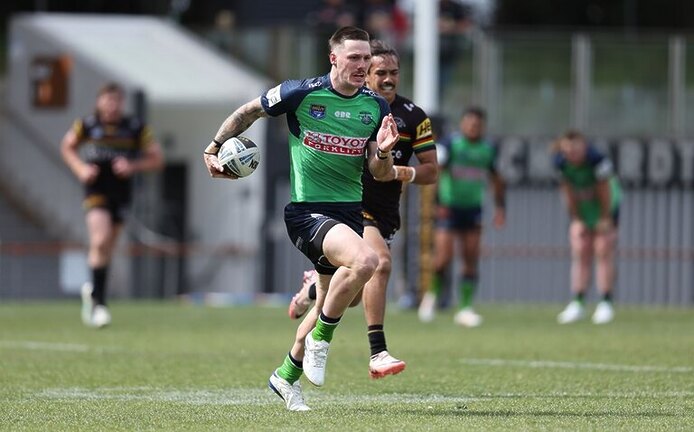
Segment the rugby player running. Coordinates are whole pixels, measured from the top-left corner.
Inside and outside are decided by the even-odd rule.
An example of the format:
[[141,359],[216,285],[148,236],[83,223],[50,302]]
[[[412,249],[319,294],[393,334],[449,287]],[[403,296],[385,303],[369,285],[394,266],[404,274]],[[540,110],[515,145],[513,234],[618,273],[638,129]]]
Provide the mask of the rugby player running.
[[316,302],[316,320],[301,322],[293,346],[281,365],[271,375],[268,385],[285,403],[288,410],[305,411],[310,409],[305,403],[299,380],[303,373],[312,384],[319,386],[324,384],[327,356],[333,334],[343,314],[357,293],[372,276],[378,265],[378,256],[364,239],[361,213],[362,175],[365,157],[370,171],[377,179],[392,176],[393,168],[392,150],[399,138],[396,124],[386,101],[364,86],[371,59],[368,32],[355,27],[343,27],[335,32],[329,40],[331,69],[328,75],[307,79],[286,81],[239,108],[224,121],[211,144],[204,150],[204,160],[211,177],[235,179],[232,175],[225,174],[216,155],[224,141],[243,132],[258,118],[286,114],[289,132],[291,201],[285,208],[285,223],[292,242],[314,265],[319,275],[323,289],[319,290]]
[[[364,239],[378,255],[379,263],[375,273],[349,306],[356,306],[363,300],[370,349],[369,374],[375,379],[402,372],[407,363],[390,355],[387,349],[384,327],[386,304],[386,291],[391,271],[392,260],[390,246],[395,234],[400,228],[399,204],[403,183],[432,184],[437,181],[437,160],[430,119],[423,110],[408,99],[397,94],[399,79],[399,56],[396,50],[379,40],[372,40],[371,45],[372,60],[366,80],[368,88],[378,93],[388,102],[398,128],[400,139],[391,152],[394,162],[392,173],[383,181],[379,181],[365,168],[362,178],[364,187],[362,201],[363,211]],[[289,304],[289,318],[297,319],[304,315],[316,298],[318,279],[314,270],[304,272],[303,285]],[[317,310],[313,309],[305,319],[311,321],[317,318]],[[407,166],[413,153],[419,162],[417,166]]]

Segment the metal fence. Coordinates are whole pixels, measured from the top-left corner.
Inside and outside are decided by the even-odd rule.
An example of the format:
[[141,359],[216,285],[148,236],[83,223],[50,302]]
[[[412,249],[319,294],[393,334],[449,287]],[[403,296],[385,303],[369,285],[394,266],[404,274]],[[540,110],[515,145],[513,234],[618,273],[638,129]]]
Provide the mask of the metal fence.
[[[560,301],[567,300],[569,260],[566,217],[544,156],[548,139],[570,126],[579,127],[599,142],[608,142],[621,175],[627,186],[619,228],[617,301],[690,306],[694,300],[694,196],[691,175],[694,159],[694,38],[689,35],[650,34],[644,35],[511,32],[507,33],[474,33],[461,42],[459,54],[455,59],[450,80],[444,81],[439,113],[449,125],[455,125],[462,108],[470,103],[481,104],[489,111],[489,132],[503,140],[507,153],[523,147],[522,165],[509,165],[504,173],[512,183],[508,194],[508,227],[502,231],[485,229],[480,292],[481,301]],[[276,80],[322,74],[328,65],[315,55],[323,41],[296,29],[279,27],[269,30],[254,29],[237,35],[233,51]],[[307,261],[288,241],[283,222],[283,208],[289,196],[287,185],[280,182],[271,185],[266,195],[275,197],[265,212],[268,242],[242,259],[244,267],[267,277],[266,290],[287,294],[296,290]],[[398,236],[394,246],[393,298],[420,288],[408,269],[418,264],[404,260],[406,246],[418,242],[417,187],[409,187],[409,227]],[[230,252],[183,246],[178,251],[189,261],[201,260],[209,263],[195,280],[176,283],[203,293],[207,288],[206,280],[224,276],[205,273]],[[164,265],[155,256],[143,267],[141,281],[166,279],[163,274],[179,273],[170,266],[187,265],[168,254]],[[412,54],[407,40],[402,44],[402,95],[412,95]],[[0,250],[1,272],[8,276],[10,263],[14,269],[29,262]],[[21,293],[17,276],[3,279],[2,292]],[[272,255],[272,268],[266,267],[261,255],[269,250]],[[152,290],[151,295],[173,295],[169,292]],[[269,141],[268,146],[284,144]],[[24,266],[24,273],[35,270]]]

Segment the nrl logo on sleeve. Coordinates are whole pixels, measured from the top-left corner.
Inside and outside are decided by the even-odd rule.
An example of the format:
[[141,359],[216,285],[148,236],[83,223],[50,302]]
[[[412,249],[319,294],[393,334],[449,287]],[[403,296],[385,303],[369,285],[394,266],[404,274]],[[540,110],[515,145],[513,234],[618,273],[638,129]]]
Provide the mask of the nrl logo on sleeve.
[[359,114],[359,118],[360,118],[362,123],[366,125],[371,124],[373,121],[373,117],[370,112],[365,111],[361,111]]
[[320,120],[324,119],[326,114],[326,106],[317,104],[312,104],[309,108],[309,114],[314,118]]
[[280,85],[277,85],[277,86],[271,89],[267,92],[266,96],[268,103],[268,107],[271,107],[275,105],[281,101]]

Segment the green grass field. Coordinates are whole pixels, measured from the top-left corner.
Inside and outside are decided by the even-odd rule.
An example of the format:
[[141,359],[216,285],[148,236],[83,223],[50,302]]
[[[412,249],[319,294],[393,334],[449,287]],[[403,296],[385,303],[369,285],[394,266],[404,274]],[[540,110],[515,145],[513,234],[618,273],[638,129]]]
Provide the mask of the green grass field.
[[589,430],[661,431],[694,430],[694,313],[690,310],[619,308],[616,322],[599,328],[588,321],[571,326],[558,326],[554,320],[560,306],[480,305],[486,323],[474,331],[453,326],[451,312],[441,313],[433,324],[421,325],[413,311],[390,310],[386,324],[390,352],[409,363],[403,374],[375,381],[367,377],[368,346],[361,309],[350,310],[338,329],[330,352],[325,387],[315,389],[302,378],[310,413],[290,413],[266,385],[268,377],[287,352],[297,323],[289,320],[283,307],[210,308],[172,303],[112,303],[113,325],[103,331],[83,327],[79,320],[79,305],[75,302],[13,303],[0,305],[0,430],[24,431],[145,430],[182,431],[235,430],[337,430],[392,431],[415,430]]

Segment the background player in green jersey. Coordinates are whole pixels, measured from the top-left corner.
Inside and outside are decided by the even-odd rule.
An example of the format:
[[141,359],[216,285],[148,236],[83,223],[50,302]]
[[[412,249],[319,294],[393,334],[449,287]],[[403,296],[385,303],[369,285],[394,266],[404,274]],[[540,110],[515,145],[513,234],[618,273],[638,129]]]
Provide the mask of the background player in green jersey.
[[[94,113],[75,121],[62,140],[61,149],[64,161],[75,175],[85,186],[85,198],[83,204],[88,235],[89,246],[87,259],[91,274],[91,280],[82,286],[82,320],[85,325],[99,328],[111,323],[111,315],[106,306],[108,270],[131,200],[132,176],[139,172],[159,170],[163,167],[164,160],[160,145],[155,139],[150,128],[138,119],[124,114],[124,90],[118,83],[107,83],[98,92]],[[84,156],[80,157],[80,149],[84,149]]]
[[557,317],[559,323],[564,324],[574,322],[583,318],[585,312],[584,299],[591,277],[591,269],[594,259],[596,263],[596,281],[601,297],[592,317],[594,324],[604,324],[612,321],[614,314],[612,303],[612,292],[615,279],[615,251],[617,239],[617,223],[621,191],[610,160],[594,147],[588,144],[584,136],[579,131],[568,131],[556,140],[554,164],[561,176],[561,191],[566,203],[570,218],[569,235],[572,256],[571,267],[571,288],[574,298],[569,304]]
[[[432,132],[431,121],[424,111],[409,100],[397,94],[399,79],[399,56],[397,51],[377,39],[371,42],[372,61],[366,80],[369,88],[385,98],[389,104],[401,138],[392,151],[395,166],[387,181],[377,181],[367,168],[362,177],[364,187],[362,199],[364,223],[364,238],[379,256],[379,263],[375,273],[350,306],[356,306],[363,299],[370,348],[369,375],[376,379],[401,372],[406,366],[405,362],[390,355],[387,349],[384,327],[386,303],[386,291],[391,270],[390,244],[400,226],[399,204],[403,183],[433,184],[437,178],[436,150]],[[316,277],[314,271],[305,272],[302,289],[294,296],[289,306],[289,315],[293,320],[305,315],[316,296]],[[407,166],[413,153],[419,162],[417,166]],[[315,320],[315,309],[310,312]]]
[[418,312],[421,321],[428,322],[434,318],[437,296],[441,290],[444,270],[451,263],[456,240],[462,253],[462,276],[459,281],[459,310],[454,317],[455,323],[468,327],[474,327],[481,324],[482,318],[472,308],[473,296],[477,286],[482,228],[482,208],[487,182],[491,178],[495,205],[494,224],[498,229],[505,224],[505,184],[496,169],[496,148],[484,140],[486,113],[481,109],[474,106],[465,110],[460,122],[460,130],[462,134],[453,136],[447,141],[442,143],[442,150],[440,155],[441,167],[438,189],[437,224],[434,243],[434,273],[432,285],[422,298]]
[[216,155],[222,142],[243,132],[258,118],[286,114],[289,132],[291,201],[285,208],[285,222],[289,236],[296,247],[313,262],[321,282],[316,302],[318,320],[305,320],[299,325],[293,346],[280,367],[271,375],[268,385],[285,403],[289,410],[304,411],[310,409],[304,401],[299,379],[303,372],[312,384],[319,386],[324,384],[327,356],[333,333],[346,309],[364,284],[371,278],[378,265],[378,256],[362,237],[363,229],[361,212],[362,176],[364,160],[368,156],[368,169],[378,179],[385,179],[393,174],[392,149],[398,140],[397,126],[386,101],[363,86],[371,60],[368,32],[354,27],[345,27],[336,31],[330,39],[330,73],[324,76],[297,81],[286,81],[239,108],[224,121],[211,144],[205,149],[204,160],[211,176],[221,178],[235,178],[224,173]]

